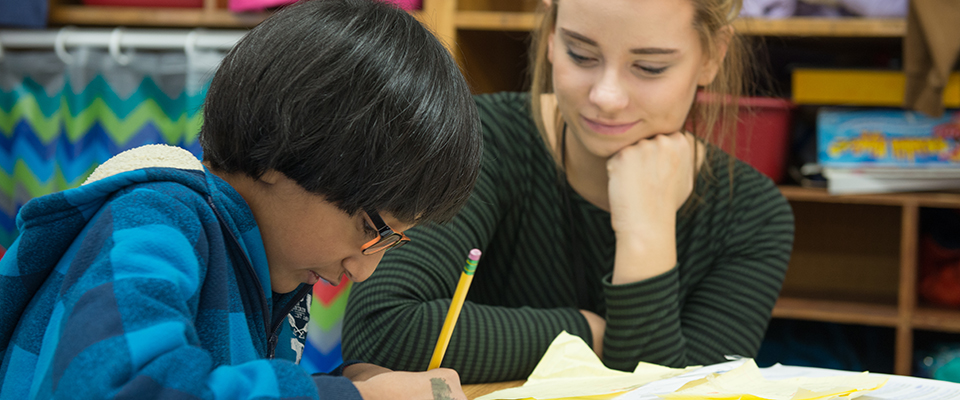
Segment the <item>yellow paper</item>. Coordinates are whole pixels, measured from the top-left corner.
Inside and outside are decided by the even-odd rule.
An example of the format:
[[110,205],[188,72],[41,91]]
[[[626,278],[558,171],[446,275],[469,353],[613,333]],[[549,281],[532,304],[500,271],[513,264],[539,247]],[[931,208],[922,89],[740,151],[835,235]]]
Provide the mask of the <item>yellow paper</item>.
[[606,368],[593,351],[581,338],[562,331],[552,343],[523,386],[498,391],[478,398],[477,400],[502,400],[525,399],[547,400],[566,399],[580,399],[601,400],[608,399],[650,382],[682,374],[697,367],[680,369],[670,368],[648,363],[639,363],[633,374]]
[[851,399],[883,386],[889,378],[878,376],[872,376],[865,372],[860,374],[830,377],[810,378],[803,377],[772,381],[764,379],[753,359],[748,359],[740,366],[728,372],[719,375],[715,374],[687,383],[673,393],[660,395],[660,397],[671,400],[703,399],[724,400],[752,399],[761,400],[806,400]]

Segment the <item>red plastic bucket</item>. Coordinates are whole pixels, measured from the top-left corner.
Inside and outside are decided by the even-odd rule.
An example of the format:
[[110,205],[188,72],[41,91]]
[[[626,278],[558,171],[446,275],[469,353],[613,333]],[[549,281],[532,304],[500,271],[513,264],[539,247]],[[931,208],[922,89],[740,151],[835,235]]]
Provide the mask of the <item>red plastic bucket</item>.
[[[740,108],[737,126],[736,146],[735,153],[736,157],[752,166],[771,179],[776,183],[781,183],[786,175],[786,164],[788,157],[792,112],[795,106],[791,101],[785,99],[764,97],[741,97],[739,103]],[[711,96],[698,94],[698,102],[710,101]]]

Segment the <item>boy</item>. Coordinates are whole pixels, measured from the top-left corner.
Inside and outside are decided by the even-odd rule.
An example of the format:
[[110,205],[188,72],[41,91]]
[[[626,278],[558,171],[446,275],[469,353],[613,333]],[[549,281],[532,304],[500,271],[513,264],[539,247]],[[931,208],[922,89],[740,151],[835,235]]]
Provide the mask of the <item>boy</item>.
[[200,140],[204,151],[202,164],[185,151],[167,146],[145,146],[122,153],[100,166],[82,187],[32,200],[17,217],[21,234],[0,264],[0,399],[43,398],[317,398],[328,399],[464,398],[455,371],[442,369],[418,373],[392,372],[366,363],[346,363],[341,376],[309,376],[297,365],[312,284],[322,279],[337,285],[342,276],[361,282],[371,274],[385,251],[410,241],[402,232],[417,223],[449,220],[465,202],[477,176],[481,143],[477,114],[467,86],[447,51],[411,16],[387,5],[365,0],[309,0],[284,9],[253,29],[224,59],[208,91]]

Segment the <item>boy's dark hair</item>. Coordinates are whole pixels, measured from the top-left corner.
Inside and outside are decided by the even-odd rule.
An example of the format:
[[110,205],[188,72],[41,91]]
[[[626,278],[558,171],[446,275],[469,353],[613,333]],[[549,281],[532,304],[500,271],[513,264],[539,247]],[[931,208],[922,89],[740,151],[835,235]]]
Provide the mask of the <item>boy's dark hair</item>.
[[211,83],[204,107],[204,122],[200,136],[204,159],[214,169],[258,178],[271,169],[281,172],[309,192],[317,193],[352,216],[364,208],[388,213],[403,222],[448,221],[466,201],[477,177],[482,148],[479,117],[467,85],[452,57],[433,35],[408,13],[375,0],[305,0],[279,11],[249,32],[226,56]]

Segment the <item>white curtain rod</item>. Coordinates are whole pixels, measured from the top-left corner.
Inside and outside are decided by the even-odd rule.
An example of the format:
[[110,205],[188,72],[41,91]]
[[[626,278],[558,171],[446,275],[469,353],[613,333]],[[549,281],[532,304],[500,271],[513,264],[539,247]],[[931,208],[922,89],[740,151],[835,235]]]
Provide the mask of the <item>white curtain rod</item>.
[[65,27],[58,30],[0,30],[0,49],[28,49],[88,46],[110,48],[135,49],[152,49],[157,50],[199,48],[228,50],[234,46],[247,31],[243,30],[208,30],[204,29],[182,30],[138,29],[117,28],[111,29]]

